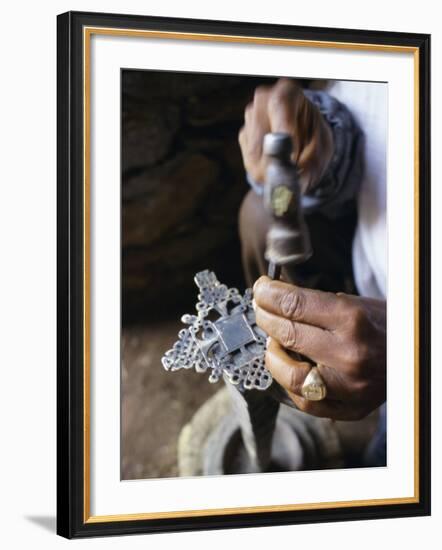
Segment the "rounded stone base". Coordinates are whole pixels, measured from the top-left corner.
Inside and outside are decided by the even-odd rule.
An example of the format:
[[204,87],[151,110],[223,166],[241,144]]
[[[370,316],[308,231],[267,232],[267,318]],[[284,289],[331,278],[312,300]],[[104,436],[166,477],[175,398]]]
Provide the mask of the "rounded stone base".
[[[243,443],[237,415],[233,413],[228,389],[224,387],[200,407],[191,420],[181,431],[178,444],[178,464],[180,476],[218,475],[250,473],[254,472]],[[339,437],[334,423],[330,420],[311,416],[282,404],[279,411],[272,443],[271,460],[267,472],[274,472],[336,468],[343,467],[343,457]]]

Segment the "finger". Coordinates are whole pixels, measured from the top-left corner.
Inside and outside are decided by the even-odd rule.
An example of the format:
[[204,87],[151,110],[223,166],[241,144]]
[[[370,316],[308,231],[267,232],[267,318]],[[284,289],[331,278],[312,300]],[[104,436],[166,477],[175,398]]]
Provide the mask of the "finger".
[[255,90],[253,100],[253,105],[258,109],[263,109],[267,111],[268,100],[272,90],[272,86],[266,85],[259,85]]
[[327,388],[327,395],[325,399],[320,401],[309,401],[302,396],[302,386],[311,368],[310,363],[290,357],[275,339],[269,338],[266,353],[266,367],[271,372],[273,377],[286,391],[298,409],[308,414],[320,417],[331,418],[335,420],[358,420],[363,417],[364,406],[360,398],[352,399],[353,393],[342,382],[337,370],[320,365],[320,374]]
[[260,152],[251,146],[249,136],[250,132],[247,132],[246,126],[243,126],[239,132],[238,136],[238,140],[242,154],[244,167],[247,172],[253,177],[256,182],[262,182],[261,169],[262,160],[260,156]]
[[291,394],[301,395],[301,388],[307,376],[311,369],[311,364],[306,361],[299,361],[289,356],[282,346],[274,338],[269,338],[266,353],[266,366],[273,376],[279,383],[283,387]]
[[290,133],[294,139],[294,146],[293,159],[297,164],[300,174],[301,184],[304,191],[319,181],[330,161],[333,153],[333,136],[330,128],[318,108],[309,101],[298,84],[292,80],[282,78],[275,86],[269,98],[269,118],[272,131],[278,131]]
[[268,120],[267,105],[267,98],[270,92],[270,87],[266,86],[259,86],[255,91],[254,97],[253,101],[246,106],[244,112],[244,125],[240,133],[240,143],[245,163],[253,165],[261,161],[262,154],[263,138],[270,128]]
[[276,281],[264,276],[255,283],[253,291],[256,304],[261,308],[273,314],[287,319],[320,327],[331,331],[338,326],[342,315],[342,297],[338,297],[332,293],[298,287],[281,281]]
[[238,140],[243,158],[244,166],[247,171],[251,165],[258,163],[260,159],[260,155],[258,151],[251,145],[250,138],[250,133],[247,129],[247,127],[245,124],[240,130],[238,136]]
[[317,417],[328,418],[335,420],[357,420],[361,418],[360,414],[357,407],[350,406],[343,402],[338,400],[325,399],[321,401],[311,401],[294,394],[291,397],[297,408],[303,412]]
[[[287,352],[275,339],[269,337],[266,353],[266,366],[276,380],[290,393],[302,397],[302,387],[308,374],[311,370],[312,364],[306,361],[292,357]],[[322,365],[319,367],[321,376],[327,388],[327,399],[340,400],[345,396],[339,383],[334,375],[334,369]]]
[[238,141],[241,148],[241,150],[244,150],[245,149],[246,141],[246,131],[244,126],[242,126],[238,134]]
[[350,295],[346,294],[345,297],[353,302],[361,304],[367,306],[367,309],[377,312],[384,313],[385,315],[387,305],[385,300],[380,300],[376,299]]
[[266,86],[258,87],[255,93],[253,103],[251,107],[246,109],[245,116],[247,116],[246,129],[248,133],[249,147],[254,153],[256,157],[261,157],[263,145],[263,138],[270,130],[270,125],[268,115],[268,98],[270,94],[270,88]]
[[293,135],[295,128],[295,115],[296,111],[295,106],[296,99],[300,91],[300,87],[291,80],[285,78],[279,80],[273,88],[268,100],[268,113],[270,124],[271,132],[284,132]]
[[255,313],[257,325],[270,336],[279,342],[284,348],[301,354],[316,362],[322,363],[331,366],[339,365],[342,361],[340,354],[340,349],[337,345],[334,335],[330,332],[317,327],[301,323],[294,322],[279,316],[272,314],[257,306]]
[[253,105],[254,104],[250,103],[245,107],[244,113],[244,117],[245,125],[250,125],[252,119],[253,113]]

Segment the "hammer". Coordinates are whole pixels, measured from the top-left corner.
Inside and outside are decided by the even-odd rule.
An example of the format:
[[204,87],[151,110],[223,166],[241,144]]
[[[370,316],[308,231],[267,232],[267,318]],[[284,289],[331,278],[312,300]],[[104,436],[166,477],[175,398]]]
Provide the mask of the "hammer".
[[313,253],[308,228],[305,222],[301,205],[301,190],[297,166],[291,160],[293,149],[293,142],[291,136],[286,133],[269,133],[264,136],[263,150],[268,159],[264,191],[264,204],[272,219],[267,238],[265,257],[269,263],[268,276],[273,279],[279,279],[281,274],[281,267],[287,264],[297,264],[305,262]]

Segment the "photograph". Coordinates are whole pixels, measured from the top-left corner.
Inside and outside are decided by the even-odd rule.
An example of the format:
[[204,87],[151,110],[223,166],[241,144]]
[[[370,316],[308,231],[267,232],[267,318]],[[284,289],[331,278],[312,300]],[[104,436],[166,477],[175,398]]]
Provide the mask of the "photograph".
[[121,69],[121,263],[122,269],[121,480],[386,466],[387,276],[387,182],[388,84],[384,82],[324,80]]
[[158,2],[87,2],[26,2],[8,2],[1,34],[4,85],[0,88],[3,132],[2,193],[2,357],[2,540],[4,549],[58,550],[74,539],[80,550],[95,543],[110,549],[268,550],[289,545],[306,550],[416,549],[441,538],[442,486],[438,466],[442,459],[442,401],[436,393],[442,384],[441,310],[442,306],[442,216],[437,213],[442,200],[442,103],[442,26],[434,2],[423,0],[412,10],[379,0],[362,5],[346,0],[303,2],[221,2],[165,0]]
[[58,237],[57,533],[67,538],[428,515],[430,508],[430,279],[429,36],[424,34],[79,12],[60,14],[57,33]]

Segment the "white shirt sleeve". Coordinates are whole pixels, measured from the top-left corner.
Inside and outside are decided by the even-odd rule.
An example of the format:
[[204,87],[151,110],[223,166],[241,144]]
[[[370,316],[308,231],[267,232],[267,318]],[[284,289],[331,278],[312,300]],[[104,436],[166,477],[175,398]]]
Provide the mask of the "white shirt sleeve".
[[356,285],[361,295],[376,298],[386,298],[387,258],[386,217],[386,174],[388,87],[386,83],[336,81],[331,83],[327,91],[348,107],[364,134],[365,138],[364,149],[364,173],[358,197],[358,221],[353,246],[353,266]]

